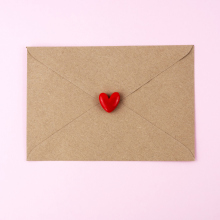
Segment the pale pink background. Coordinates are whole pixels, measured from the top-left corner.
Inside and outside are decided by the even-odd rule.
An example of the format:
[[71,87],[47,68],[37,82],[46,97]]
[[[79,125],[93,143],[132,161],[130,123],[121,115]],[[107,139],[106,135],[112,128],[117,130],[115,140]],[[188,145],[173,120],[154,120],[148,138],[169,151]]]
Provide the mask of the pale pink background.
[[[0,173],[0,220],[129,220],[161,219],[174,220],[220,220],[220,214],[220,67],[220,0],[159,0],[109,0],[105,1],[43,0],[30,1],[26,0],[0,0]],[[195,44],[195,82],[196,104],[196,162],[26,162],[26,46],[59,46],[114,45],[168,45]]]

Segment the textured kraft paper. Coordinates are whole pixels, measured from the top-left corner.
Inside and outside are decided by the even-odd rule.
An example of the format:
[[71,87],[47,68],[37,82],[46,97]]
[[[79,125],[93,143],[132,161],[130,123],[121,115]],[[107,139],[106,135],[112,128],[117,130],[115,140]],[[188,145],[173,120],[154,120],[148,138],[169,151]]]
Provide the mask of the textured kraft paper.
[[[27,161],[54,161],[58,160],[95,161],[191,161],[195,159],[194,152],[194,45],[184,46],[129,46],[107,47],[27,47],[27,73],[28,77],[27,112]],[[119,92],[121,96],[121,101],[115,110],[110,113],[105,112],[99,103],[99,95],[103,92],[110,95],[114,92]]]

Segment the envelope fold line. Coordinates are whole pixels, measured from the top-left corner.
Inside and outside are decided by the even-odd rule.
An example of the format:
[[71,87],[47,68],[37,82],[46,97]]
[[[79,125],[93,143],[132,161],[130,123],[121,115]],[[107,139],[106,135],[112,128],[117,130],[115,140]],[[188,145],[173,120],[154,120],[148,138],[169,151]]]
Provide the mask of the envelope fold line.
[[60,77],[65,80],[69,82],[84,92],[88,95],[92,97],[93,98],[95,97],[85,91],[81,88],[75,84],[71,81],[61,75],[50,67],[49,67],[42,62],[35,58],[28,50],[27,48],[27,50],[28,54],[34,59],[41,64],[52,71]]
[[162,129],[155,125],[150,121],[138,113],[136,112],[132,109],[127,106],[123,103],[121,104],[123,105],[130,110],[145,120],[151,124],[158,129],[165,133],[169,136],[175,140],[183,146],[190,152],[193,157],[194,159],[195,157],[195,156],[189,148],[175,138],[171,135]]
[[27,160],[28,158],[35,149],[41,144],[47,140],[55,134],[60,131],[67,126],[73,122],[77,119],[79,118],[88,112],[93,108],[97,106],[99,103],[97,103],[97,104],[93,106],[89,109],[80,115],[69,122],[59,129],[58,130],[54,132],[46,138],[39,143],[34,147],[33,148],[27,156]]
[[157,75],[150,79],[142,85],[129,94],[122,99],[125,99],[129,96],[137,91],[150,82],[156,78],[161,74],[169,69],[177,63],[186,57],[190,54],[194,47],[195,46],[192,46],[188,53],[184,55],[184,56],[174,63],[164,70],[157,74]]

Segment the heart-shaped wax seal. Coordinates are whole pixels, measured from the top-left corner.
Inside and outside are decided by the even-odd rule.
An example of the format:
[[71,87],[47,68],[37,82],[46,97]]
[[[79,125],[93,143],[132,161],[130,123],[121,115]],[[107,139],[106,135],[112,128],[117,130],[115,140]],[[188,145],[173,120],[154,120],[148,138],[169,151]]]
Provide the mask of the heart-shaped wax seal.
[[101,105],[105,111],[110,113],[111,112],[116,108],[120,100],[120,96],[118,92],[114,92],[110,97],[110,99],[107,94],[103,93],[102,92],[99,96],[99,100]]

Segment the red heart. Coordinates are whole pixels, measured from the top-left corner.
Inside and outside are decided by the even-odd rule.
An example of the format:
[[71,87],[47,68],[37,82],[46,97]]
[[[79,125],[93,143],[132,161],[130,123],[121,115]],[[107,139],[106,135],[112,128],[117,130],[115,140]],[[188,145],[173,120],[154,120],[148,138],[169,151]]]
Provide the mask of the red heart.
[[113,93],[110,97],[110,98],[106,95],[108,94],[102,93],[99,95],[99,99],[100,103],[104,110],[110,113],[111,112],[116,108],[120,100],[120,96],[118,92]]

